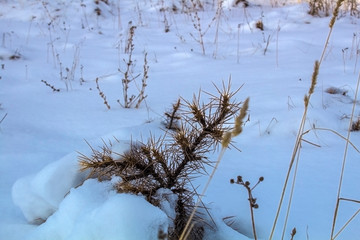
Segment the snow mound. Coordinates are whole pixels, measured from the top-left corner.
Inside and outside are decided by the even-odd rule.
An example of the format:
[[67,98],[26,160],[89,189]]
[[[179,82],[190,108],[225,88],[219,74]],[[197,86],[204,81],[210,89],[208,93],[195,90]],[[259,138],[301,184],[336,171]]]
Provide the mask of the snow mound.
[[82,183],[85,179],[87,173],[81,173],[78,171],[77,158],[75,153],[68,155],[61,159],[48,165],[38,173],[34,175],[27,176],[16,181],[12,189],[12,195],[13,201],[22,211],[26,219],[31,223],[37,224],[43,222],[54,212],[55,212],[58,206],[70,189]]
[[167,233],[168,223],[168,219],[165,213],[158,208],[147,202],[143,197],[129,194],[118,194],[113,190],[111,181],[99,182],[94,179],[89,179],[81,186],[72,190],[61,203],[58,210],[31,234],[28,239],[40,240],[44,239],[60,240],[64,239],[69,240],[87,239],[88,240],[93,239],[100,240],[125,239],[129,240],[134,239],[157,239],[157,235],[160,230]]
[[[64,197],[69,193],[70,189],[78,186],[84,182],[88,174],[87,172],[79,172],[78,157],[77,159],[78,153],[75,152],[68,155],[63,158],[48,165],[35,175],[27,176],[16,181],[12,189],[12,195],[13,201],[22,211],[28,222],[36,224],[39,224],[43,222],[58,209],[59,204],[63,201]],[[123,141],[115,142],[113,146],[113,150],[116,151],[117,156],[130,148],[130,141]]]

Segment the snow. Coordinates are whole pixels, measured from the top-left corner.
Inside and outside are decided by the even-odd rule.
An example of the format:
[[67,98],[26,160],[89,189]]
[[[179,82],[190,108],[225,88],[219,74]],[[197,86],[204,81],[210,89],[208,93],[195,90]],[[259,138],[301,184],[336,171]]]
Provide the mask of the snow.
[[[90,156],[91,150],[88,145],[97,149],[110,141],[114,151],[120,154],[128,149],[131,141],[146,141],[151,136],[163,135],[163,114],[181,96],[188,100],[201,89],[207,92],[216,93],[213,83],[219,86],[231,77],[233,90],[242,86],[236,98],[242,100],[250,96],[249,120],[245,125],[243,133],[235,139],[235,145],[241,152],[233,148],[227,150],[203,200],[208,208],[216,227],[206,229],[205,239],[250,239],[252,232],[247,192],[240,186],[228,182],[239,175],[254,184],[261,175],[266,179],[252,192],[260,208],[255,210],[256,229],[260,239],[267,239],[270,233],[304,108],[303,97],[308,92],[315,59],[319,59],[327,36],[330,17],[313,17],[307,14],[308,4],[295,1],[250,1],[249,8],[233,7],[233,1],[225,1],[220,23],[218,39],[215,44],[216,23],[211,26],[204,36],[206,54],[202,55],[201,46],[191,35],[198,36],[189,15],[179,12],[160,11],[162,7],[171,8],[176,1],[137,0],[109,1],[110,5],[89,0],[77,1],[19,1],[7,0],[0,3],[0,120],[7,114],[0,124],[0,239],[14,240],[27,239],[156,239],[159,230],[167,231],[175,215],[174,208],[176,196],[164,188],[158,192],[161,200],[159,207],[151,205],[143,196],[116,193],[112,186],[115,180],[99,182],[94,179],[85,180],[87,173],[79,173],[78,158],[80,153]],[[329,239],[345,145],[345,141],[336,134],[346,136],[356,88],[360,34],[359,18],[342,13],[335,25],[320,71],[318,82],[310,102],[305,129],[326,128],[335,131],[311,130],[304,137],[307,141],[302,144],[293,201],[284,239],[290,239],[290,232],[295,226],[297,230],[295,239]],[[149,76],[145,102],[137,109],[123,109],[116,100],[122,101],[121,71],[125,68],[124,53],[130,20],[136,27],[134,41],[135,73],[142,70],[144,51],[148,53]],[[360,200],[359,152],[349,146],[341,197]],[[341,202],[337,225],[337,230],[360,208],[356,202]],[[356,239],[360,234],[360,220],[357,216],[337,239]],[[204,11],[198,12],[205,30],[215,13],[211,0]],[[285,215],[284,209],[280,215],[274,239],[281,239]],[[96,90],[96,77],[112,109],[107,109]],[[208,176],[202,176],[192,182],[201,192]],[[359,149],[360,132],[352,132],[350,140]],[[344,94],[329,94],[324,91],[331,86],[348,93]],[[60,79],[60,74],[65,75],[74,65],[73,79]],[[264,24],[264,31],[254,28],[255,23],[261,19]],[[41,81],[42,79],[61,91],[55,92]],[[230,228],[222,219],[230,219],[233,223]],[[170,31],[164,33],[166,16]],[[99,17],[93,10],[98,7],[102,10]],[[136,86],[131,85],[129,91],[136,94]],[[208,157],[216,161],[218,152]],[[357,101],[355,115],[360,115]],[[288,203],[289,190],[284,205]]]
[[[30,234],[28,239],[135,239],[156,239],[159,230],[167,231],[167,226],[168,222],[167,217],[160,209],[153,206],[144,199],[140,197],[128,194],[116,194],[109,182],[99,182],[91,178],[83,184],[81,188],[72,189],[67,197],[63,200],[55,214]],[[136,227],[132,226],[136,221]]]
[[[79,173],[75,154],[71,154],[46,166],[38,173],[34,176],[28,176],[20,179],[14,184],[12,197],[15,204],[21,208],[27,220],[33,223],[40,221],[44,222],[47,218],[55,212],[69,190],[81,184],[86,178],[86,173]],[[58,184],[60,179],[62,184]]]

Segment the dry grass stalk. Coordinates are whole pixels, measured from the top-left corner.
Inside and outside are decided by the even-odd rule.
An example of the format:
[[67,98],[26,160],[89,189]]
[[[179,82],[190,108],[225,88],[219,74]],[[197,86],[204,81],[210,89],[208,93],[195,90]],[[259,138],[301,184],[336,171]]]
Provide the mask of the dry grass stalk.
[[[7,113],[1,118],[0,122],[0,126],[1,124],[7,116],[9,114]],[[1,108],[1,103],[0,106]]]
[[[285,192],[287,188],[287,185],[289,181],[290,175],[292,171],[294,163],[298,163],[301,144],[304,133],[305,122],[307,116],[307,112],[310,100],[315,88],[319,71],[320,63],[319,61],[315,61],[313,74],[312,77],[311,85],[308,91],[308,94],[304,96],[304,111],[298,132],[295,143],[292,155],[287,173],[283,187],[281,196],[272,229],[270,235],[269,239],[271,240],[273,237],[282,205],[285,196]],[[288,216],[291,204],[292,194],[290,194],[290,198],[288,207],[287,216]],[[294,186],[295,178],[293,180],[292,191]],[[287,222],[286,220],[283,226],[286,226]],[[296,170],[294,174],[296,176]]]
[[344,1],[345,0],[338,0],[336,4],[336,7],[334,8],[333,15],[330,21],[329,26],[329,32],[326,39],[324,46],[324,48],[319,61],[320,63],[321,64],[325,54],[329,41],[331,35],[333,30],[333,27],[335,23],[338,16],[339,11],[341,6]]
[[218,40],[219,32],[221,17],[223,13],[223,4],[224,0],[218,0],[217,5],[216,13],[215,14],[216,28],[214,44],[215,44],[215,50],[213,54],[214,59],[215,58],[217,57],[218,47]]
[[[323,50],[319,61],[315,61],[313,73],[311,81],[311,85],[309,89],[308,93],[304,98],[304,111],[298,132],[295,143],[292,155],[286,177],[284,183],[277,211],[275,217],[273,225],[271,230],[269,239],[272,240],[274,235],[277,223],[282,206],[285,195],[285,193],[289,179],[295,161],[297,166],[299,160],[301,143],[304,132],[305,122],[307,114],[308,106],[316,85],[320,67],[324,56],[324,54],[327,48],[328,44],[339,9],[341,5],[344,0],[338,0],[336,7],[334,10],[333,16],[330,22],[329,27],[329,32],[325,42]],[[287,223],[287,219],[289,214],[293,192],[295,185],[296,176],[297,168],[295,170],[292,187],[291,194],[290,193],[288,208],[287,206],[286,220],[284,224],[284,230]]]
[[[350,137],[354,124],[355,110],[357,101],[357,97],[359,92],[360,82],[360,73],[359,73],[357,81],[357,83],[353,105],[347,133],[346,142],[343,157],[342,166],[340,174],[338,189],[337,196],[337,201],[334,212],[332,225],[331,236],[331,240],[335,239],[337,236],[342,230],[340,230],[338,234],[334,235],[335,233],[335,229],[339,207],[341,199],[340,194],[341,196],[342,187],[343,183],[343,179],[345,171],[348,149],[350,142]],[[351,218],[350,221],[352,220]]]
[[[340,229],[337,233],[332,239],[333,240],[337,238],[346,228],[351,222],[360,212],[360,207],[349,219]],[[359,201],[355,201],[356,203],[360,203]],[[341,199],[339,200],[343,200],[345,199]]]
[[[105,144],[100,151],[92,149],[93,153],[90,157],[80,155],[79,159],[82,171],[90,169],[90,177],[97,177],[101,180],[114,176],[118,176],[122,179],[116,185],[117,192],[127,192],[145,195],[150,203],[157,205],[157,191],[162,188],[169,189],[178,196],[176,209],[177,215],[174,221],[175,229],[169,234],[169,239],[178,239],[195,207],[193,200],[196,191],[189,186],[192,179],[206,173],[205,168],[214,164],[205,156],[215,150],[222,140],[223,133],[234,129],[229,123],[240,110],[240,103],[232,100],[239,89],[234,92],[224,85],[223,89],[217,88],[219,96],[211,95],[208,103],[201,103],[200,93],[191,101],[184,100],[179,104],[177,112],[182,116],[179,122],[179,128],[174,131],[165,132],[163,137],[156,139],[151,137],[147,143],[133,142],[128,152],[116,155],[111,149],[111,144]],[[203,231],[201,216],[195,215],[194,228],[191,232],[189,238],[198,240]]]

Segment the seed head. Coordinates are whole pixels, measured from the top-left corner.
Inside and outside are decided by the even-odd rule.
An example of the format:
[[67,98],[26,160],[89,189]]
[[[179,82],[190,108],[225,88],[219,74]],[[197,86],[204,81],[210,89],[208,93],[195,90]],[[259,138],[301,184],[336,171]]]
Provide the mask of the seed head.
[[242,176],[237,176],[237,182],[239,183],[243,181],[242,178]]

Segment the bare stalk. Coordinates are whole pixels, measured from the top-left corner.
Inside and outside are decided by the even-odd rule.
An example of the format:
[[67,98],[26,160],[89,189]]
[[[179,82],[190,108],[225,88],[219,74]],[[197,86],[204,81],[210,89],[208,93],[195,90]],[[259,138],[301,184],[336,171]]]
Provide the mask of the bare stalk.
[[250,187],[250,182],[248,181],[243,182],[242,176],[238,176],[236,181],[233,179],[230,180],[230,183],[233,184],[235,183],[242,186],[247,190],[249,203],[250,209],[251,219],[252,223],[253,235],[254,239],[257,240],[256,228],[254,214],[254,209],[256,209],[260,206],[257,203],[257,199],[253,197],[252,192],[258,185],[260,182],[264,181],[264,177],[260,177],[257,183],[252,187]]
[[272,239],[274,234],[277,222],[285,195],[285,193],[292,169],[294,163],[299,150],[300,150],[301,142],[304,131],[305,123],[309,102],[312,94],[313,94],[315,86],[317,81],[317,77],[319,72],[319,66],[320,66],[318,61],[316,61],[315,64],[313,73],[312,78],[312,82],[307,95],[305,95],[304,100],[304,107],[305,105],[304,111],[296,139],[295,144],[290,162],[288,170],[284,184],[280,200],[275,218],[274,222],[269,239]]
[[[335,22],[338,15],[339,9],[341,5],[344,0],[338,0],[336,7],[334,10],[332,19],[330,20],[329,27],[330,29],[324,45],[324,47],[319,61],[316,61],[315,64],[310,88],[308,94],[304,98],[304,107],[305,105],[304,111],[295,143],[287,174],[285,180],[277,211],[275,217],[273,225],[269,238],[269,240],[272,240],[273,238],[277,223],[282,206],[289,179],[296,157],[299,153],[302,140],[302,137],[304,133],[305,122],[307,114],[308,107],[310,100],[315,88],[320,67],[324,57],[333,28]],[[292,190],[290,196],[290,202],[293,195],[293,190],[295,186],[293,183]],[[286,214],[289,214],[290,208],[289,206]]]
[[335,239],[334,234],[337,217],[339,209],[340,198],[343,181],[344,174],[345,170],[347,155],[350,140],[351,130],[355,113],[355,111],[357,100],[357,96],[359,91],[360,79],[360,74],[359,72],[357,83],[353,105],[349,123],[349,125],[346,140],[341,171],[339,182],[337,195],[337,199],[334,213],[333,218],[331,234],[331,240]]
[[105,95],[100,88],[98,81],[99,81],[99,78],[96,78],[96,87],[98,91],[100,97],[103,99],[104,103],[104,104],[107,108],[108,109],[110,110],[111,107],[110,106],[108,103]]

